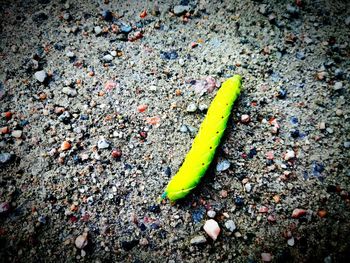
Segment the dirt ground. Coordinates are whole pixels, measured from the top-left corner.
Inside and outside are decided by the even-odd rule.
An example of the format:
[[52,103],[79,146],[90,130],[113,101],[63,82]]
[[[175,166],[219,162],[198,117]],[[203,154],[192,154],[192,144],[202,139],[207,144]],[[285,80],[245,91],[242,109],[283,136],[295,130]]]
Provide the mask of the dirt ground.
[[[259,1],[114,1],[110,0],[76,1],[54,0],[0,1],[0,262],[311,262],[350,262],[350,121],[349,92],[350,70],[350,2],[321,0]],[[242,92],[235,104],[224,136],[212,165],[197,188],[184,199],[173,204],[167,200],[159,203],[158,199],[172,176],[176,174],[221,83],[234,74],[243,76]],[[221,231],[217,239],[213,240],[202,227],[210,219],[216,220]]]

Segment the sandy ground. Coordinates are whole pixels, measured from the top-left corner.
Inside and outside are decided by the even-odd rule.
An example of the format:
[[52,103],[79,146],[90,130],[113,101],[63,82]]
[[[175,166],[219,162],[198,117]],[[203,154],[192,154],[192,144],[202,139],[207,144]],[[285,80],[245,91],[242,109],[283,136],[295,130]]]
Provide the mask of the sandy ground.
[[[149,1],[1,1],[0,85],[0,262],[7,262],[327,262],[350,262],[350,181],[349,159],[350,137],[349,131],[350,29],[350,6],[348,1]],[[234,74],[243,76],[243,91],[233,110],[227,129],[212,166],[198,187],[185,199],[173,204],[168,201],[156,202],[182,162],[217,90],[212,88]],[[205,222],[212,218],[219,224],[221,231],[215,242],[203,228]]]

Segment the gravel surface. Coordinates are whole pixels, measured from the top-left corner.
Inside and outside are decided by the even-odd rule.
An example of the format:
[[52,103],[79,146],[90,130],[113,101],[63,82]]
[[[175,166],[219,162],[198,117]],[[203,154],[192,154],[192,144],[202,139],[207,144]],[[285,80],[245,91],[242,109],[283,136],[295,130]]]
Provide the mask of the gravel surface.
[[[0,0],[0,114],[0,262],[311,262],[350,262],[350,170],[349,166],[350,130],[349,84],[350,80],[350,5],[348,1],[305,0],[287,1],[204,1],[74,1],[56,0],[10,1]],[[213,164],[199,186],[185,199],[173,204],[165,200],[159,204],[157,200],[181,164],[220,84],[235,73],[243,76],[243,91],[233,110],[226,133]]]

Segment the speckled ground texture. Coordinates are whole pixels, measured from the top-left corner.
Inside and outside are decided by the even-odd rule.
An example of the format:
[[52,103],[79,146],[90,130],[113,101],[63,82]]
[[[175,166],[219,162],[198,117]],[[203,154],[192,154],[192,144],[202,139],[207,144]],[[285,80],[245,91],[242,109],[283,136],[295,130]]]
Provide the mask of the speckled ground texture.
[[[66,1],[62,0],[8,1],[1,0],[0,89],[0,262],[303,262],[350,262],[350,172],[349,168],[350,126],[349,90],[350,70],[350,6],[348,1],[256,1]],[[243,91],[233,110],[227,129],[212,166],[198,187],[182,201],[172,204],[168,201],[156,202],[166,185],[181,164],[217,90],[205,90],[212,79],[219,84],[236,73],[243,76]],[[216,241],[209,237],[202,227],[211,216],[222,230]],[[206,83],[203,95],[195,91]]]

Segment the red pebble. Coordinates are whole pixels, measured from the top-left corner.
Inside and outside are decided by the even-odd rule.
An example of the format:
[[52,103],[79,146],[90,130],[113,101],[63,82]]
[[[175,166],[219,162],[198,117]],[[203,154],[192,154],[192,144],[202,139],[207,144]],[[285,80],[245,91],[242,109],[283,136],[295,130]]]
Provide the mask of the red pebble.
[[121,157],[122,153],[122,151],[118,149],[113,149],[111,154],[113,158],[117,159]]
[[307,210],[301,209],[297,209],[299,208],[295,209],[294,209],[292,213],[292,218],[300,218],[300,217],[305,215],[307,212]]
[[9,132],[9,128],[7,127],[1,127],[0,130],[0,134],[8,134]]
[[191,48],[194,48],[198,46],[198,43],[194,42],[191,42]]
[[268,208],[266,206],[262,206],[261,208],[260,206],[259,213],[267,213],[268,212]]
[[269,222],[276,222],[276,217],[273,215],[269,215],[268,218],[267,218]]
[[137,109],[140,113],[141,111],[141,113],[146,111],[148,107],[146,104],[142,104],[138,106]]
[[146,137],[147,139],[147,133],[148,132],[142,131],[139,133],[141,137],[145,139]]
[[4,115],[6,119],[6,120],[10,120],[12,117],[12,112],[8,111],[9,112],[5,112]]
[[145,18],[147,16],[147,12],[145,8],[140,14],[140,18]]

